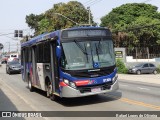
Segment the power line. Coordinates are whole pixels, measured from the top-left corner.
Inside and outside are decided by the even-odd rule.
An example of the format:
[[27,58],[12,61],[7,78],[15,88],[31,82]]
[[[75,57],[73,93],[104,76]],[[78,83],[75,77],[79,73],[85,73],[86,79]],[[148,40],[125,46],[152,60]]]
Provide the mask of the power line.
[[[13,31],[17,29],[0,29],[1,32],[2,32],[3,30],[3,32],[6,31],[4,32],[9,31]],[[32,29],[28,28],[23,28],[25,29],[21,29],[19,30],[28,31],[32,31]],[[3,34],[1,33],[0,34]]]
[[13,33],[4,33],[6,34],[1,33],[0,36],[4,36],[12,34],[15,34]]
[[141,3],[151,2],[150,1],[152,0],[146,0]]
[[92,6],[97,3],[103,0],[96,0],[98,1],[91,4],[89,5]]
[[84,3],[82,4],[87,4],[95,0],[89,0]]
[[5,37],[10,38],[13,40],[18,41],[18,39],[11,37],[10,37],[6,35]]
[[103,0],[90,0],[90,2],[86,3],[85,6],[91,6]]

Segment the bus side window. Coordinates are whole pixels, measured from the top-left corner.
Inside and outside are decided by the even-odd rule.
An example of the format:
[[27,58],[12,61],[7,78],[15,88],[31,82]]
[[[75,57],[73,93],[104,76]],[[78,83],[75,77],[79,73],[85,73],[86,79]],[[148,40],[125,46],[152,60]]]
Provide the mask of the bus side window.
[[49,42],[45,42],[47,43],[44,43],[43,52],[43,59],[44,63],[50,63],[51,58],[50,53],[50,46]]

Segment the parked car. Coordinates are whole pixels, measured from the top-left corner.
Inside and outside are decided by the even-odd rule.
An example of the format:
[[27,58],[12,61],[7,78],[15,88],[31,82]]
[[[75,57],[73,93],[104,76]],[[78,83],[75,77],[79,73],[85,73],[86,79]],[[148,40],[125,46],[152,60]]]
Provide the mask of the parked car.
[[12,62],[7,62],[6,67],[6,72],[7,74],[16,73],[21,73],[21,64],[17,61],[10,61]]
[[6,64],[9,57],[3,57],[1,60],[1,64]]
[[154,64],[150,63],[143,63],[139,64],[135,66],[134,66],[131,68],[130,68],[128,72],[130,73],[139,74],[137,75],[144,73],[150,73],[157,74],[157,68]]

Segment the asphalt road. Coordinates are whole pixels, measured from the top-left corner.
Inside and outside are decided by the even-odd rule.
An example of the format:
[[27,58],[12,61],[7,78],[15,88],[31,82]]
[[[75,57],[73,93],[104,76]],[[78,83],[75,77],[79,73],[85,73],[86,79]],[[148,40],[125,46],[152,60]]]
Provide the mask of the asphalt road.
[[[21,74],[15,74],[9,75],[5,73],[5,66],[3,65],[0,69],[0,103],[0,111],[160,111],[160,86],[156,85],[151,85],[147,83],[141,83],[130,81],[119,80],[120,89],[116,92],[101,95],[85,97],[80,98],[60,99],[56,102],[49,99],[45,96],[45,92],[38,90],[35,91],[37,92],[29,92],[28,87],[27,89],[27,84],[23,82],[21,78]],[[125,119],[129,120],[133,120],[134,119],[129,117],[127,118],[118,118],[118,120]],[[156,118],[148,117],[143,119],[145,120],[151,120],[156,119]],[[73,118],[66,118],[60,117],[62,118],[53,118],[56,119],[75,119]],[[97,119],[96,117],[91,117],[93,118],[85,118],[88,119]],[[117,120],[117,118],[111,118],[109,119]],[[53,119],[51,118],[41,118],[44,119]],[[102,117],[98,119],[105,119],[107,119]],[[78,119],[82,119],[80,118],[75,118]],[[24,119],[28,119],[30,118],[26,118]],[[157,120],[160,119],[158,117]]]
[[153,104],[160,107],[160,85],[158,85],[143,83],[138,82],[137,84],[137,82],[125,81],[120,80],[120,90],[122,91],[123,95],[123,97],[127,97],[126,98],[138,101],[141,101],[145,103],[152,104]]

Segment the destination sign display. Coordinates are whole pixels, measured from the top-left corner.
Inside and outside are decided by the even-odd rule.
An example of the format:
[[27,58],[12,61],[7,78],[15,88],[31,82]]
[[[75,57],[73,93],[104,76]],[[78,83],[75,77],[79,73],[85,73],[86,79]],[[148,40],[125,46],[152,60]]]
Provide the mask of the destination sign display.
[[82,29],[84,30],[67,30],[62,32],[62,38],[67,38],[82,37],[91,37],[100,36],[104,37],[107,36],[111,36],[111,34],[109,30],[98,30],[94,29],[96,30],[92,29],[90,30],[86,29]]

